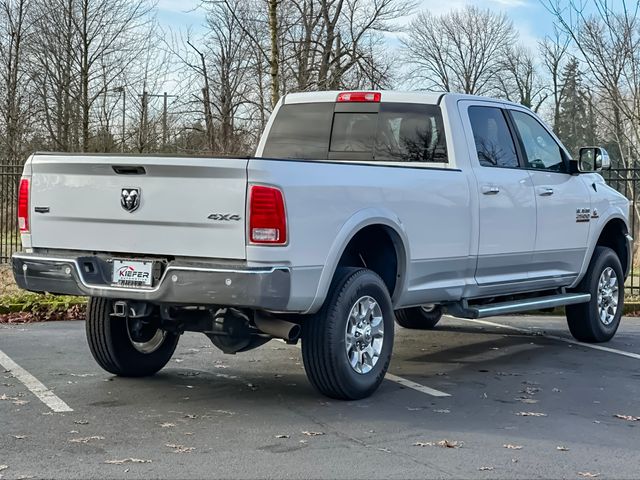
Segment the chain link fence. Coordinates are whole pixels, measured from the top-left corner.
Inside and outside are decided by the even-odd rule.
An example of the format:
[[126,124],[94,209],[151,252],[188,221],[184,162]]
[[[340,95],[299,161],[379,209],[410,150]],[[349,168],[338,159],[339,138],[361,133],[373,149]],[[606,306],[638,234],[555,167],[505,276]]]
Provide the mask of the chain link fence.
[[[17,226],[17,194],[22,167],[17,165],[0,165],[0,270],[5,269],[11,258],[11,254],[21,249],[19,232]],[[640,207],[636,201],[640,185],[640,168],[627,168],[625,169],[612,169],[602,173],[608,184],[626,196],[632,201],[631,209],[632,213],[631,218],[630,233],[636,238],[640,235],[639,229]],[[640,296],[640,255],[634,251],[631,273],[626,284],[627,295]]]

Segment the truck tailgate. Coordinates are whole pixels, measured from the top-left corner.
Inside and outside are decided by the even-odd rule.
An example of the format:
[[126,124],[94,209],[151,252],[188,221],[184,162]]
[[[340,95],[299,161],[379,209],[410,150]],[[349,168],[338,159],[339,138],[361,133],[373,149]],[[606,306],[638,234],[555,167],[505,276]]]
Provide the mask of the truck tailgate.
[[35,154],[31,159],[31,236],[33,248],[44,248],[113,252],[141,255],[162,255],[238,259],[245,259],[245,203],[247,176],[247,159],[72,155]]

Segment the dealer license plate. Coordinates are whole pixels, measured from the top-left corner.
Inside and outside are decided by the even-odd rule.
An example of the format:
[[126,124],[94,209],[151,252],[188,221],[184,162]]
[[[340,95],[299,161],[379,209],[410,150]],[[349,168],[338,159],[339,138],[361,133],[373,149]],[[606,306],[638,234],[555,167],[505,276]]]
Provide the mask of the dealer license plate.
[[151,287],[153,284],[153,261],[147,261],[119,260],[113,259],[113,272],[112,281],[114,285],[128,287]]

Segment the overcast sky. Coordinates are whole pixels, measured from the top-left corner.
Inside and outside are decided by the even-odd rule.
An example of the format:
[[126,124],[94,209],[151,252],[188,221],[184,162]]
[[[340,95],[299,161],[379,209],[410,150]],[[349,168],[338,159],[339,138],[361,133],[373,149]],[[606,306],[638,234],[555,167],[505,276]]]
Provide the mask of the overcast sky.
[[[467,5],[474,5],[485,8],[506,13],[513,21],[520,34],[522,43],[532,48],[536,48],[537,42],[552,32],[553,19],[550,13],[541,5],[539,0],[419,0],[419,9],[427,9],[434,13],[438,14]],[[204,15],[202,10],[197,9],[200,0],[158,0],[158,18],[161,24],[174,28],[183,29],[190,27],[197,31],[204,22]],[[410,17],[399,21],[408,22]]]

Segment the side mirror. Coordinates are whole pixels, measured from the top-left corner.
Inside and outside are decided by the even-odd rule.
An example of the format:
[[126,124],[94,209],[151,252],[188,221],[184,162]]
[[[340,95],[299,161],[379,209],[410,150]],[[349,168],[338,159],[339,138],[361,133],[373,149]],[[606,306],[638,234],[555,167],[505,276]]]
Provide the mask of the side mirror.
[[610,159],[606,149],[599,147],[583,147],[579,149],[578,171],[586,173],[610,169]]

